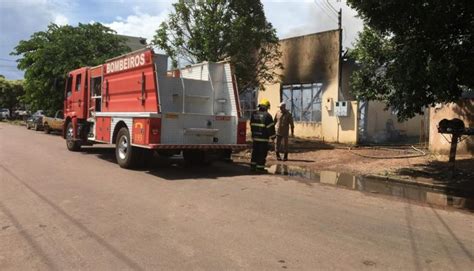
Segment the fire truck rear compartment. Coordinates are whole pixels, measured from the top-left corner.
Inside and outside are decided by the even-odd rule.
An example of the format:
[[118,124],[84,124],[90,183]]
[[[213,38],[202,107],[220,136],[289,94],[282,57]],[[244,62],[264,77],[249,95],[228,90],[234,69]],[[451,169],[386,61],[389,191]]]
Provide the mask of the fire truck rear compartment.
[[162,117],[161,124],[161,145],[181,145],[182,149],[195,145],[202,145],[195,148],[209,148],[213,146],[225,148],[226,145],[237,144],[237,135],[238,117],[237,104],[233,86],[231,68],[228,63],[210,63],[206,62],[185,67],[174,73],[169,73],[163,63],[167,63],[167,57],[162,55],[155,55],[155,62],[160,113]]

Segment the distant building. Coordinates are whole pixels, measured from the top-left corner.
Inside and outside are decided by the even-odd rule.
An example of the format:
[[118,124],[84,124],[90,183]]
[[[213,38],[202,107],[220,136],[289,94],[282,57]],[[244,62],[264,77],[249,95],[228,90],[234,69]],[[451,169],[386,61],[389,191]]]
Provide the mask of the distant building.
[[[285,101],[295,120],[295,135],[305,137],[315,137],[327,141],[355,144],[363,142],[373,142],[378,143],[403,141],[409,139],[418,140],[428,134],[427,115],[423,116],[419,115],[405,122],[397,122],[396,113],[386,109],[385,103],[374,101],[358,101],[351,92],[350,77],[357,66],[353,61],[346,59],[342,61],[341,87],[339,87],[339,40],[340,30],[335,30],[322,32],[280,40],[281,59],[284,69],[277,71],[282,77],[282,83],[267,85],[265,91],[259,91],[254,97],[254,104],[257,99],[266,98],[272,103],[270,113],[275,114],[281,101]],[[252,100],[252,94],[243,94],[244,104],[248,109],[248,100]]]
[[118,36],[126,39],[125,44],[133,51],[141,49],[146,48],[147,45],[146,38],[138,37],[123,35],[116,35]]

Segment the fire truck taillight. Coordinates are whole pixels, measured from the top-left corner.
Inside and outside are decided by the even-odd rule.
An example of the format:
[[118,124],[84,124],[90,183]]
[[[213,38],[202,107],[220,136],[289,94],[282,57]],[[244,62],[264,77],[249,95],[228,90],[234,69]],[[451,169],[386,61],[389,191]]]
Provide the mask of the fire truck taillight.
[[237,136],[237,144],[245,144],[246,142],[246,131],[247,125],[246,121],[241,121],[238,123]]
[[150,129],[149,140],[149,144],[159,144],[161,141],[161,118],[151,118],[150,121]]

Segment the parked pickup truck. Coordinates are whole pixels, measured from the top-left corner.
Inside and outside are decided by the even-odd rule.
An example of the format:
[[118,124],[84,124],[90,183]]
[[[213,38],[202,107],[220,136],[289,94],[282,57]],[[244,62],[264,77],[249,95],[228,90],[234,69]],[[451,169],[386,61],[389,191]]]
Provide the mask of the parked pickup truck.
[[63,112],[62,110],[58,110],[55,114],[55,116],[54,117],[50,117],[44,116],[43,119],[43,126],[44,132],[48,134],[52,131],[61,131],[62,133],[64,122],[64,117]]

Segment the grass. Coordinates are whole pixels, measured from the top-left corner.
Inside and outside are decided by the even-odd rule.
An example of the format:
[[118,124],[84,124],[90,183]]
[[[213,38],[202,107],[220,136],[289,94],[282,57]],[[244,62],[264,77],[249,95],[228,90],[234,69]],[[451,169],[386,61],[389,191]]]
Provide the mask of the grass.
[[24,126],[26,125],[25,121],[21,120],[7,120],[9,119],[5,120],[6,119],[0,121],[2,122],[14,125],[20,126]]

